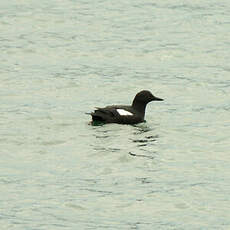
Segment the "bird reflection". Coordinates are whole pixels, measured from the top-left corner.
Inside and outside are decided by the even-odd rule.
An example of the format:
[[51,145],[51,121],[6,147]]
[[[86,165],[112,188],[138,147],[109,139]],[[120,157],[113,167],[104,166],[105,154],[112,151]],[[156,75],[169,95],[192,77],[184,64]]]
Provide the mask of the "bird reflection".
[[[151,146],[156,142],[159,137],[159,135],[147,135],[154,132],[154,130],[155,129],[151,128],[145,124],[140,124],[142,125],[136,125],[135,128],[136,128],[133,134],[132,142],[136,144],[136,147],[139,147],[135,150],[135,154],[134,152],[129,152],[129,155],[136,157],[142,157],[152,159],[154,159],[153,153],[155,155],[156,153]],[[139,152],[137,153],[136,154],[136,150]],[[139,154],[140,150],[142,152]]]
[[151,142],[155,142],[159,136],[157,135],[147,135],[141,138],[139,138],[140,135],[143,136],[142,134],[144,134],[148,132],[153,131],[153,128],[151,128],[146,125],[141,125],[137,126],[134,127],[138,128],[134,131],[133,135],[134,133],[135,138],[131,140],[133,141],[133,142],[138,144],[139,148],[141,146],[146,146]]
[[124,125],[124,126],[117,125],[97,126],[92,127],[93,132],[94,132],[93,136],[95,136],[95,142],[92,142],[94,149],[98,152],[108,153],[125,151],[129,155],[133,157],[140,157],[148,159],[153,159],[157,154],[154,147],[160,135],[154,133],[156,132],[155,128],[150,127],[145,123],[141,123],[143,124],[128,126]]

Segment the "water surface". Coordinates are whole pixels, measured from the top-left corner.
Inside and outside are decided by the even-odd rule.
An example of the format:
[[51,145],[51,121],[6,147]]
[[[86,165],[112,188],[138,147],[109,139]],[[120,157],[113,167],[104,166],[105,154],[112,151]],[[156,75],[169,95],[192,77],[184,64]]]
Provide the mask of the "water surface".
[[[181,230],[230,229],[229,166],[230,161],[229,148],[230,125],[229,120],[230,64],[229,66],[230,8],[228,1],[152,1],[82,1],[69,0],[33,1],[12,1],[0,2],[0,84],[1,88],[0,125],[0,165],[0,215],[1,229],[174,229]],[[143,89],[148,89],[156,96],[164,98],[164,102],[153,102],[148,105],[146,113],[147,122],[133,126],[112,124],[101,126],[89,126],[90,117],[84,113],[92,111],[95,106],[103,106],[111,104],[130,104],[136,93]]]

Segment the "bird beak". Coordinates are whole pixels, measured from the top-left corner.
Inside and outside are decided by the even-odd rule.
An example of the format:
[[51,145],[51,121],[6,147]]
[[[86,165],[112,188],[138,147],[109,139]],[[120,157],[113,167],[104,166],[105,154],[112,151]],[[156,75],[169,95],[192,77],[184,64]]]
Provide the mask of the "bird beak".
[[153,101],[163,101],[163,99],[159,98],[154,96],[153,99]]

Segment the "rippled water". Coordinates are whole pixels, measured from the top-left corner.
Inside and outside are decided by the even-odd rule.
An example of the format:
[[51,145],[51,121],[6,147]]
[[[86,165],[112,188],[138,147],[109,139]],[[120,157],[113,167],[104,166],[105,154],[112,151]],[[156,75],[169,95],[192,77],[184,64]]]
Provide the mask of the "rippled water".
[[[83,0],[19,1],[13,0],[0,2],[0,84],[1,88],[0,127],[0,217],[1,229],[173,229],[177,230],[230,229],[230,171],[229,167],[230,159],[230,124],[229,119],[230,61],[230,8],[229,1],[178,1],[148,1],[144,0],[126,1],[93,1]],[[156,96],[164,98],[164,102],[153,102],[148,105],[146,113],[147,122],[134,126],[113,124],[101,126],[89,126],[90,117],[84,113],[92,111],[95,106],[103,106],[111,104],[129,104],[137,92],[143,89],[151,90]]]

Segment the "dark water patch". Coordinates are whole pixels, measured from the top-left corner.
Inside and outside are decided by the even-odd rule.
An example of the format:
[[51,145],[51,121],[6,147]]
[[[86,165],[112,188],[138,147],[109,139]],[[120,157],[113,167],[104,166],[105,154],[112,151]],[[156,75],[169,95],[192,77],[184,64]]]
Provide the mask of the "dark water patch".
[[152,136],[148,136],[144,137],[147,138],[148,140],[155,141],[158,137],[159,139],[159,135],[153,135]]
[[41,143],[42,145],[49,146],[62,144],[67,142],[66,141],[58,140],[54,140],[50,141],[46,141]]
[[104,147],[96,147],[98,146],[94,147],[94,150],[98,151],[111,152],[117,152],[121,150],[120,148],[116,148]]
[[131,140],[135,143],[142,143],[155,142],[157,139],[158,138],[160,137],[157,135],[151,135],[153,136],[149,136],[143,137],[146,139],[137,139]]
[[73,123],[59,123],[55,125],[58,127],[69,127],[70,125],[70,127],[74,125]]
[[89,125],[96,126],[101,126],[105,125],[105,123],[101,121],[93,121],[89,122]]
[[150,159],[154,159],[154,157],[153,156],[149,156],[141,154],[137,154],[130,152],[128,154],[135,157],[141,157]]
[[98,179],[89,178],[87,179],[82,179],[78,180],[81,182],[79,183],[87,182],[87,184],[94,185],[98,183]]
[[155,189],[149,192],[149,194],[160,193],[166,193],[175,192],[175,189],[171,188],[171,189],[166,188],[168,189],[162,189],[164,188],[160,189]]
[[152,182],[148,180],[150,179],[145,177],[143,178],[136,178],[136,180],[142,182],[140,183],[147,184],[152,183]]
[[64,206],[68,207],[73,208],[73,209],[82,211],[86,210],[86,208],[80,205],[72,204],[73,203],[69,203]]
[[137,147],[138,145],[139,147],[142,146],[147,146],[147,144],[148,140],[131,140],[135,143],[138,143]]
[[142,139],[131,139],[133,143],[137,143],[138,144],[137,146],[139,147],[146,146],[150,143],[155,142],[159,136],[157,135],[153,135],[149,136],[146,136]]
[[[142,229],[148,229],[150,228],[151,230],[151,227],[149,226],[153,225],[149,222],[150,223],[146,222],[137,222],[131,223],[133,222],[130,222],[126,223],[126,226],[129,226],[129,229],[137,229],[135,230]],[[136,200],[139,201],[143,201],[141,200]]]
[[100,139],[100,138],[104,139],[110,137],[110,136],[105,135],[103,136],[95,135],[95,137]]
[[113,152],[117,152],[121,150],[120,148],[108,148],[109,151]]
[[[97,193],[101,196],[103,197],[109,195],[116,194],[112,191],[108,191],[96,189],[85,188],[81,188],[83,189],[79,189],[81,190],[90,192]],[[121,193],[116,193],[117,195]]]
[[145,143],[149,141],[147,140],[133,140],[134,143],[138,142],[139,143]]

